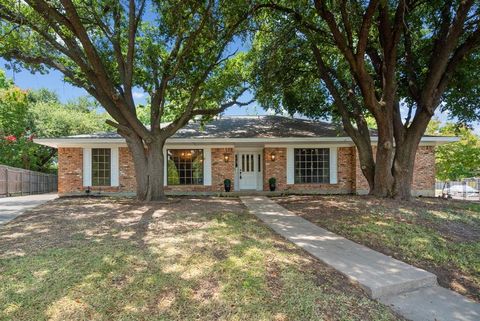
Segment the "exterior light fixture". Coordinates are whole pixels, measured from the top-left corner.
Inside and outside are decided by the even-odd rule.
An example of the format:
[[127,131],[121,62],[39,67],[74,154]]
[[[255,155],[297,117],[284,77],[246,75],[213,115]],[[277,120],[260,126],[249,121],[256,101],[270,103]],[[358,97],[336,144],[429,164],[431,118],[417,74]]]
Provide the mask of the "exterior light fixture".
[[226,153],[223,155],[224,159],[225,162],[229,162],[230,156],[228,153]]
[[276,156],[275,152],[272,152],[270,155],[270,157],[271,161],[275,161],[276,160]]

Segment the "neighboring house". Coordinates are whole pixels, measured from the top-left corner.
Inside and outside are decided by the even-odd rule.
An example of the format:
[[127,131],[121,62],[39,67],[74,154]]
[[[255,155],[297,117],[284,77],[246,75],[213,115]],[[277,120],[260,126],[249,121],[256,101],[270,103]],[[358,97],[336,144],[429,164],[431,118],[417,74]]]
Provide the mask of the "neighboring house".
[[[357,152],[352,140],[340,129],[329,123],[275,116],[237,116],[217,118],[203,127],[197,122],[191,122],[167,141],[164,151],[166,158],[164,171],[166,191],[174,193],[222,192],[224,179],[231,179],[233,191],[267,191],[269,178],[276,177],[278,191],[305,193],[317,193],[340,194],[355,193],[362,194],[368,192],[368,185],[360,169]],[[89,186],[93,191],[110,192],[134,192],[136,183],[132,157],[123,138],[115,133],[100,133],[96,134],[44,139],[35,139],[35,143],[58,148],[58,190],[61,195],[83,193]],[[435,163],[434,146],[457,140],[453,137],[425,137],[421,141],[416,160],[413,187],[415,195],[434,196],[435,174]],[[372,135],[373,144],[378,140]]]

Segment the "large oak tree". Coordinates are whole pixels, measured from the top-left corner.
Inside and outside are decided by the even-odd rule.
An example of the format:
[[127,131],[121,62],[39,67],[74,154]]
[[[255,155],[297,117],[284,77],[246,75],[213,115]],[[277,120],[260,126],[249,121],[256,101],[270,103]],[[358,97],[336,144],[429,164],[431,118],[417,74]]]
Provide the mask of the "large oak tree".
[[[465,122],[479,119],[480,100],[478,79],[480,75],[480,4],[473,0],[446,0],[438,1],[408,0],[371,0],[367,1],[347,0],[330,1],[326,0],[300,1],[270,1],[263,4],[271,10],[262,10],[260,28],[257,33],[252,56],[257,61],[254,76],[258,98],[266,107],[285,108],[291,113],[299,112],[309,116],[330,117],[340,122],[357,147],[362,171],[368,182],[372,195],[410,199],[415,155],[420,141],[436,109],[448,109],[452,115]],[[378,137],[376,154],[370,139],[369,117],[374,119]]]
[[[164,198],[163,148],[166,140],[196,115],[210,116],[220,112],[232,105],[241,104],[238,100],[247,89],[242,64],[242,55],[231,51],[230,44],[242,34],[254,8],[249,1],[117,0],[28,0],[22,1],[0,0],[0,56],[15,62],[24,68],[40,71],[57,70],[64,74],[66,81],[83,88],[101,104],[114,120],[109,123],[125,138],[133,156],[137,185],[137,197],[142,200],[156,200]],[[133,95],[134,91],[140,89],[147,93],[150,99],[150,126],[146,126],[139,120]],[[163,116],[168,114],[172,120],[167,126],[161,126]]]

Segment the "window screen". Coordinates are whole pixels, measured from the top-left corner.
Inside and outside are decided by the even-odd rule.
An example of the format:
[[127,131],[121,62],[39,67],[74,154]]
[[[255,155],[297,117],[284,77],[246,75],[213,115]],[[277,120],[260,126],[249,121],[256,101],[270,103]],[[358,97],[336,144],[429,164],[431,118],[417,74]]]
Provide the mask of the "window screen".
[[294,150],[295,164],[295,183],[329,183],[330,179],[329,160],[329,148],[303,148]]
[[111,186],[111,149],[103,149],[94,148],[92,151],[92,186]]

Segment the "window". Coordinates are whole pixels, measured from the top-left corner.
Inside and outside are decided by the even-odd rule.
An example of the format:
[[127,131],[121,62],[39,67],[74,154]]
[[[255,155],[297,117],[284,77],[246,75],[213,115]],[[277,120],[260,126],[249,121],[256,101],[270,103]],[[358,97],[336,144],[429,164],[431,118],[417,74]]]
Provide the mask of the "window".
[[173,149],[167,151],[168,156],[167,165],[167,181],[168,185],[199,185],[203,184],[203,150],[199,149]]
[[94,148],[92,151],[92,186],[111,186],[111,149],[101,149]]
[[329,183],[330,179],[329,162],[329,148],[307,148],[303,149],[294,149],[295,171],[295,183]]

